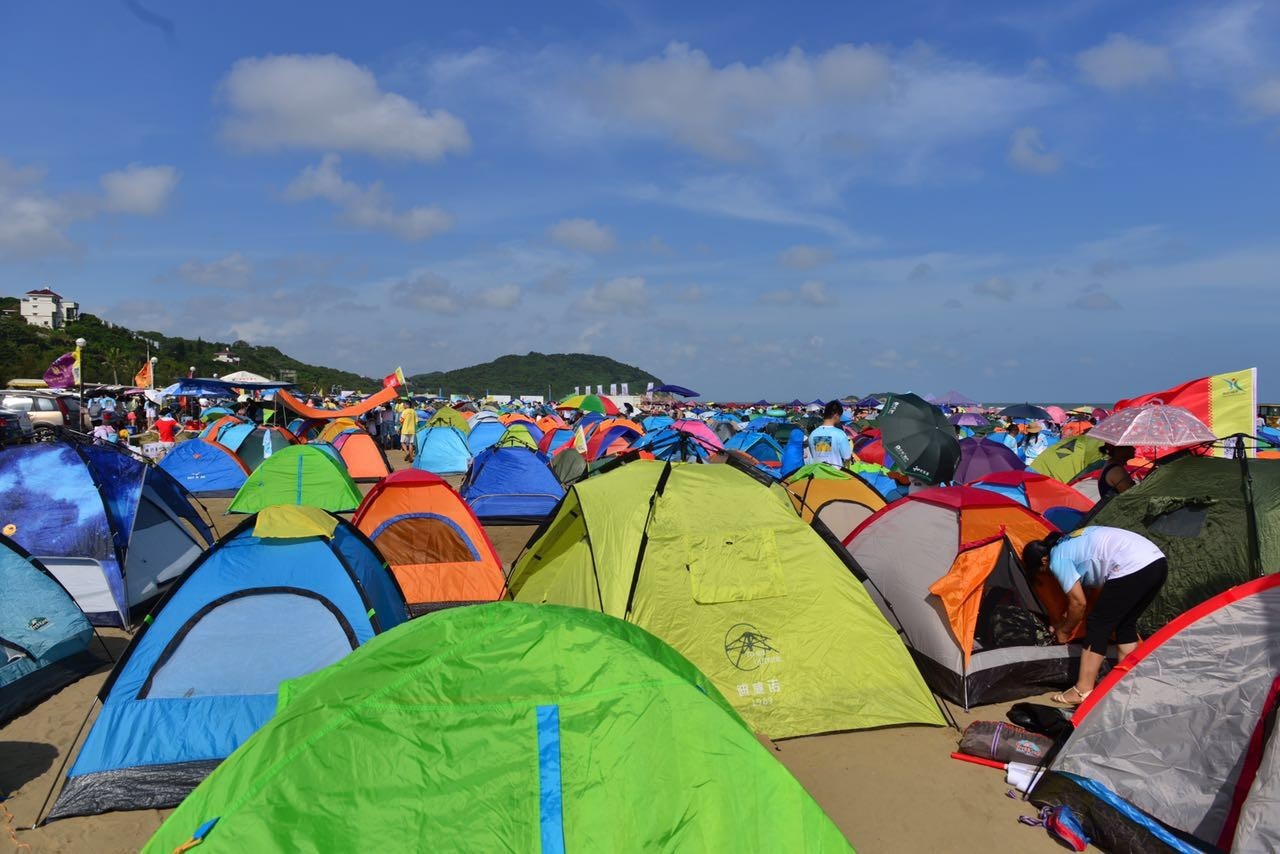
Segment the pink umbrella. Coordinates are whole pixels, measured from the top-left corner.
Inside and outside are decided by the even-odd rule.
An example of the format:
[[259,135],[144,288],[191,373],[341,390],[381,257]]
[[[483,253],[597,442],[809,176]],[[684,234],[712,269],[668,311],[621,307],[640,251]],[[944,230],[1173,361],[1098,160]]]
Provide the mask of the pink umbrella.
[[1098,423],[1088,434],[1092,438],[1114,445],[1137,446],[1148,448],[1175,448],[1215,441],[1216,437],[1210,429],[1187,409],[1178,406],[1159,404],[1148,404],[1143,406],[1121,410]]
[[1060,406],[1053,405],[1044,407],[1045,411],[1049,413],[1052,419],[1053,423],[1060,425],[1066,422],[1068,418],[1066,411]]

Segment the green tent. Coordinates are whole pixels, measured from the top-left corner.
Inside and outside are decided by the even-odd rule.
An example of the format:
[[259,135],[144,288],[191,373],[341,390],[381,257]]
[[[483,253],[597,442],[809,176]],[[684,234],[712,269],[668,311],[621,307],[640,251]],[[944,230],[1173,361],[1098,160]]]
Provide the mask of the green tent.
[[356,510],[363,496],[339,457],[312,445],[301,444],[288,447],[274,453],[255,469],[238,491],[227,509],[231,513],[256,513],[270,506],[283,505],[307,505],[335,512]]
[[448,406],[441,406],[425,423],[422,428],[441,426],[452,426],[462,431],[465,435],[469,433],[469,421],[460,411]]
[[1029,466],[1034,471],[1048,476],[1067,484],[1094,466],[1100,466],[1105,459],[1102,449],[1104,443],[1085,434],[1061,440],[1050,446],[1038,455]]
[[1280,460],[1232,459],[1184,454],[1160,463],[1140,484],[1102,503],[1086,523],[1122,528],[1139,533],[1156,543],[1168,558],[1170,573],[1163,589],[1139,621],[1143,634],[1150,634],[1186,610],[1239,583],[1280,570]]
[[575,484],[513,569],[508,586],[517,601],[558,603],[596,610],[634,622],[666,641],[704,672],[753,728],[774,738],[907,723],[942,724],[942,718],[903,644],[841,557],[796,513],[784,487],[769,486],[731,465],[703,465],[638,461]]
[[653,851],[850,851],[843,836],[796,780],[769,754],[703,675],[667,645],[631,624],[579,609],[502,602],[443,611],[380,635],[333,666],[281,686],[276,716],[207,778],[164,823],[144,850],[167,853],[202,834],[199,852],[448,850],[574,852]]
[[534,451],[539,451],[538,442],[534,438],[527,425],[523,423],[509,425],[496,444],[499,447],[506,447],[521,446]]

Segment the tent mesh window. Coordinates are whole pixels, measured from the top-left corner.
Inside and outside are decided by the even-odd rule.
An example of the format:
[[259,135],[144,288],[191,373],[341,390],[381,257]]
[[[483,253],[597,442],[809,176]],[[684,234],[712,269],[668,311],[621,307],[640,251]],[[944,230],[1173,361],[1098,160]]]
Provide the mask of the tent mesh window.
[[[1039,638],[1039,630],[1048,626],[1049,621],[1045,609],[1028,584],[1020,563],[1006,541],[999,558],[984,584],[974,640],[974,651],[1017,645],[1044,645]],[[1014,634],[1026,634],[1026,643],[1009,643],[1010,622],[1014,624]]]

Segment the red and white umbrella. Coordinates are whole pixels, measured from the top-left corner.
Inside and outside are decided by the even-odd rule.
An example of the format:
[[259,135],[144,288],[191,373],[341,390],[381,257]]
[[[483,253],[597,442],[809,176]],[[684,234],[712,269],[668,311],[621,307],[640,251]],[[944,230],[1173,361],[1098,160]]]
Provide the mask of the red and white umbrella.
[[1210,429],[1192,413],[1183,407],[1161,404],[1149,404],[1142,406],[1123,409],[1099,422],[1088,434],[1092,438],[1114,445],[1154,448],[1177,448],[1215,441],[1217,438]]

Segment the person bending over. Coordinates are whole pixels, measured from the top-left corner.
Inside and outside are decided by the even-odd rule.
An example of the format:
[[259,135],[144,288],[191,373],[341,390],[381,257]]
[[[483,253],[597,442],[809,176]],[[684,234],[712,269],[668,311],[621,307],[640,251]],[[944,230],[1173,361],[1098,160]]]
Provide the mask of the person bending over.
[[1095,526],[1085,528],[1065,537],[1056,533],[1043,540],[1032,541],[1024,547],[1023,560],[1028,572],[1049,571],[1069,599],[1067,612],[1054,628],[1056,640],[1063,644],[1068,642],[1085,617],[1086,601],[1084,588],[1102,588],[1089,614],[1077,682],[1072,688],[1053,697],[1054,702],[1073,706],[1083,702],[1094,688],[1111,637],[1114,632],[1121,660],[1133,651],[1138,643],[1137,621],[1159,592],[1166,580],[1168,571],[1166,558],[1157,546],[1141,535],[1119,528]]

